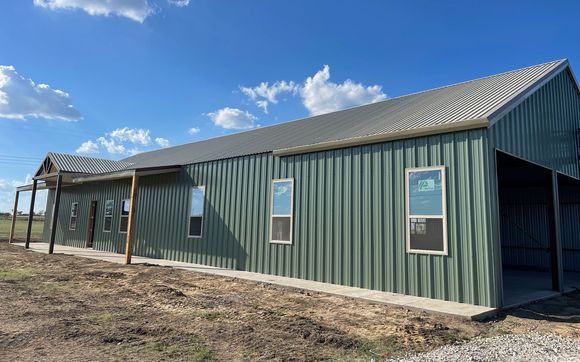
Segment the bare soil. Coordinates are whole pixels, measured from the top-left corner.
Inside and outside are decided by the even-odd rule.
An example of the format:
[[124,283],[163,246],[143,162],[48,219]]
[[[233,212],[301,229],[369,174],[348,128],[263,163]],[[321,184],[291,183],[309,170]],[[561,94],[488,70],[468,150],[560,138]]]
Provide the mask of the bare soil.
[[121,360],[125,361],[190,360],[357,360],[380,359],[427,351],[443,345],[482,336],[534,331],[551,332],[580,339],[580,292],[518,309],[485,322],[476,322],[370,303],[318,293],[230,278],[147,265],[127,266],[57,254],[51,256],[23,250],[19,247],[0,241],[0,360],[39,361]]

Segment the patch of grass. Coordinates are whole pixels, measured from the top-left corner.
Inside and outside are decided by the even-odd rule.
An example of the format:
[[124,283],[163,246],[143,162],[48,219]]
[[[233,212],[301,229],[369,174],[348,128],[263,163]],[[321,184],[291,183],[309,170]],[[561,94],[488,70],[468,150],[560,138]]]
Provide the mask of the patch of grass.
[[18,269],[10,269],[8,270],[4,269],[0,269],[0,280],[8,281],[12,281],[23,280],[28,278],[34,275],[34,270],[29,268],[20,268]]
[[128,347],[134,349],[138,352],[143,353],[149,358],[153,360],[174,359],[184,359],[190,361],[207,361],[212,360],[212,352],[196,338],[190,338],[184,345],[179,343],[162,341],[153,341],[147,342],[141,345]]
[[[15,238],[24,239],[26,235],[27,229],[27,217],[17,217],[15,228]],[[35,218],[32,223],[31,238],[35,240],[39,240],[43,238],[42,237],[44,226],[44,220]],[[11,225],[11,218],[0,218],[0,239],[5,239],[9,238]]]
[[197,318],[198,317],[211,321],[215,320],[225,315],[224,313],[212,311],[208,311],[210,312],[194,312],[194,314]]

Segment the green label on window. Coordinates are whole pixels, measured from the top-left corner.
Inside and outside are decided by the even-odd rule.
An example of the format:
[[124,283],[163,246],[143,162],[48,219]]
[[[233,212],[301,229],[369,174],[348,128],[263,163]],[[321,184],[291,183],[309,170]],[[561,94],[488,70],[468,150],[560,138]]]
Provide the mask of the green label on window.
[[418,191],[420,192],[431,191],[435,190],[435,180],[433,179],[422,179],[424,180],[419,180],[418,185]]

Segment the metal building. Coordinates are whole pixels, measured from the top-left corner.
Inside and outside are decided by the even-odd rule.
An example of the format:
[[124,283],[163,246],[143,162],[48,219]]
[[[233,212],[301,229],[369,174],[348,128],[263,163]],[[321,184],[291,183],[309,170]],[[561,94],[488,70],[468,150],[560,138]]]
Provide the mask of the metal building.
[[124,253],[129,264],[132,255],[169,259],[495,307],[506,306],[547,291],[561,292],[580,278],[580,89],[567,60],[561,60],[354,108],[208,140],[139,154],[118,162],[50,152],[35,175],[33,184],[18,188],[17,192],[49,188],[44,240],[53,243]]

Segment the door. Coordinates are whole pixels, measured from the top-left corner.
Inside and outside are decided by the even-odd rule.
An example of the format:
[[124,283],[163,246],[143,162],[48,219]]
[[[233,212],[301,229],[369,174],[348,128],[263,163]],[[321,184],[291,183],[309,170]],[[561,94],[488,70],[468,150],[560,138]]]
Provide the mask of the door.
[[95,224],[95,220],[97,204],[97,201],[91,201],[89,212],[88,226],[87,233],[86,247],[88,248],[92,248],[93,247],[93,243]]

